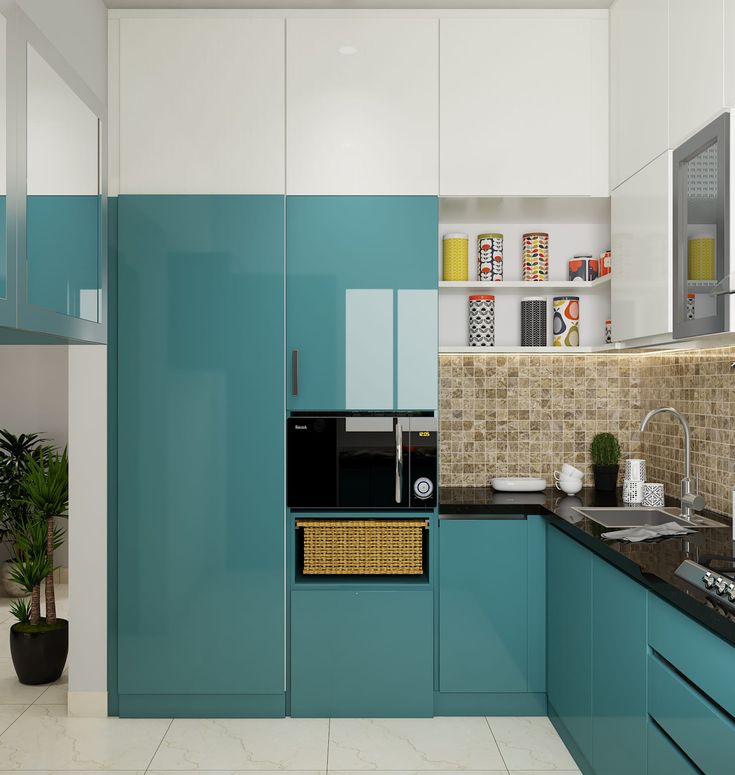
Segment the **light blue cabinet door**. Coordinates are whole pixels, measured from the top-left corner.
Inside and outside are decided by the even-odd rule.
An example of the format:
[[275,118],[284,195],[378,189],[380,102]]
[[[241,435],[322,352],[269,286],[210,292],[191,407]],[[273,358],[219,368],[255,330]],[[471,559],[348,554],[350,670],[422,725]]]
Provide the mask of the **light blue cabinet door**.
[[291,666],[290,693],[291,715],[316,717],[431,716],[433,712],[433,594],[431,590],[373,590],[295,590],[291,596]]
[[[368,348],[371,358],[362,362],[355,352],[350,353],[350,382],[356,384],[363,374],[367,385],[376,384],[375,393],[360,392],[359,398],[366,406],[359,407],[347,399],[346,352],[349,345],[346,334],[348,290],[353,289],[391,290],[404,289],[437,289],[437,271],[438,200],[434,197],[350,196],[287,197],[287,281],[288,409],[295,410],[393,409],[398,403],[396,375],[396,315],[392,314],[393,334],[389,342],[384,335],[384,321],[375,325],[375,335],[380,341]],[[417,339],[427,335],[435,342],[437,331],[418,326],[413,334]],[[437,352],[433,350],[432,363],[425,366],[425,374],[436,368]],[[416,409],[435,409],[435,405],[410,407]],[[292,354],[298,352],[298,374]],[[385,315],[382,306],[374,314]],[[393,292],[393,308],[398,303]]]
[[594,599],[592,618],[592,652],[593,668],[592,693],[594,768],[596,775],[646,775],[646,742],[647,708],[646,690],[647,668],[647,590],[601,559],[594,557],[592,580]]
[[547,675],[548,697],[552,719],[562,724],[564,730],[588,762],[592,760],[592,553],[551,525],[548,532],[547,581]]
[[[186,704],[187,713],[218,715],[218,698],[228,695],[279,696],[284,703],[283,294],[283,197],[272,196],[123,196],[119,197],[118,460],[119,689],[122,697],[166,695],[175,699],[159,704],[175,713]],[[207,695],[207,705],[186,700],[186,695]],[[265,715],[251,704],[239,714]],[[145,703],[139,699],[135,706],[145,716]],[[236,702],[229,712],[239,715]]]
[[527,519],[491,520],[440,519],[439,524],[439,691],[460,693],[475,692],[529,692],[529,616],[543,617],[543,589],[534,589],[530,601],[528,583],[528,550],[529,532]]

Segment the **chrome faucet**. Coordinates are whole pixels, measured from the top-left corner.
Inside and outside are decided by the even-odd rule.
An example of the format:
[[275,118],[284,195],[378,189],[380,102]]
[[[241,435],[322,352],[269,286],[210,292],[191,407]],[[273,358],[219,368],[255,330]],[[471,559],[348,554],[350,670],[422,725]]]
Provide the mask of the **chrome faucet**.
[[681,424],[684,434],[684,460],[685,474],[681,482],[681,511],[679,516],[690,521],[694,512],[703,509],[705,504],[704,499],[699,493],[693,493],[691,486],[691,438],[689,426],[684,416],[673,407],[661,407],[649,411],[641,422],[640,431],[644,432],[650,420],[655,416],[661,413],[669,413]]

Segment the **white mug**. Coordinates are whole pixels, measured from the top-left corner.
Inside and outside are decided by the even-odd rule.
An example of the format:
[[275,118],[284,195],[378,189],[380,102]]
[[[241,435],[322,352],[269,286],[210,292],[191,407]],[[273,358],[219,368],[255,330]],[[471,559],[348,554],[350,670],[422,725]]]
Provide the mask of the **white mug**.
[[584,477],[584,473],[571,465],[564,463],[560,471],[554,471],[554,478],[558,481],[563,478],[570,479],[578,479],[582,480]]
[[574,495],[582,489],[583,483],[580,479],[569,479],[565,478],[555,483],[555,487],[569,495]]

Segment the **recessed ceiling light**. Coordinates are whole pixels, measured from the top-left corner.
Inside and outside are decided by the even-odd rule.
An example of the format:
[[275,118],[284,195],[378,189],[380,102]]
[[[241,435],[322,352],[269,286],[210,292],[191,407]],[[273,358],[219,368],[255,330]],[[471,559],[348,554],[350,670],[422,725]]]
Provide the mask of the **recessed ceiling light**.
[[347,46],[342,46],[338,48],[338,52],[343,55],[352,55],[357,53],[357,48],[353,46],[345,45]]

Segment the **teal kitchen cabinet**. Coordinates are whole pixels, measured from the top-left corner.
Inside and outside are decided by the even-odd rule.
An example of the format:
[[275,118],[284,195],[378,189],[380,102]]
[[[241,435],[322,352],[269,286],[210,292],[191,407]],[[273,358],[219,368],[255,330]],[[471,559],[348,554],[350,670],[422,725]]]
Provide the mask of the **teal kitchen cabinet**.
[[321,717],[424,717],[433,715],[433,593],[431,589],[369,589],[294,589],[291,594],[291,638],[290,711],[292,716]]
[[593,763],[595,775],[644,775],[646,767],[647,703],[646,692],[647,664],[647,590],[602,559],[594,556],[592,571],[593,604],[592,611],[592,715]]
[[120,196],[118,202],[117,445],[118,467],[118,614],[117,625],[119,708],[121,716],[277,716],[285,713],[284,658],[284,409],[283,390],[284,202],[281,196],[163,196]]
[[448,696],[453,695],[454,702],[482,703],[481,695],[520,695],[513,697],[486,697],[485,710],[489,713],[532,713],[534,708],[545,715],[545,569],[546,522],[539,516],[504,518],[445,517],[439,520],[439,710],[450,708]]
[[547,541],[547,677],[549,716],[583,772],[590,772],[593,758],[592,701],[592,553],[556,528],[549,526]]
[[380,410],[403,409],[432,410],[437,408],[437,264],[438,202],[437,197],[389,196],[296,196],[287,198],[287,393],[289,410]]
[[691,762],[661,729],[656,723],[651,720],[648,725],[647,744],[647,775],[700,775],[700,770],[694,766]]

